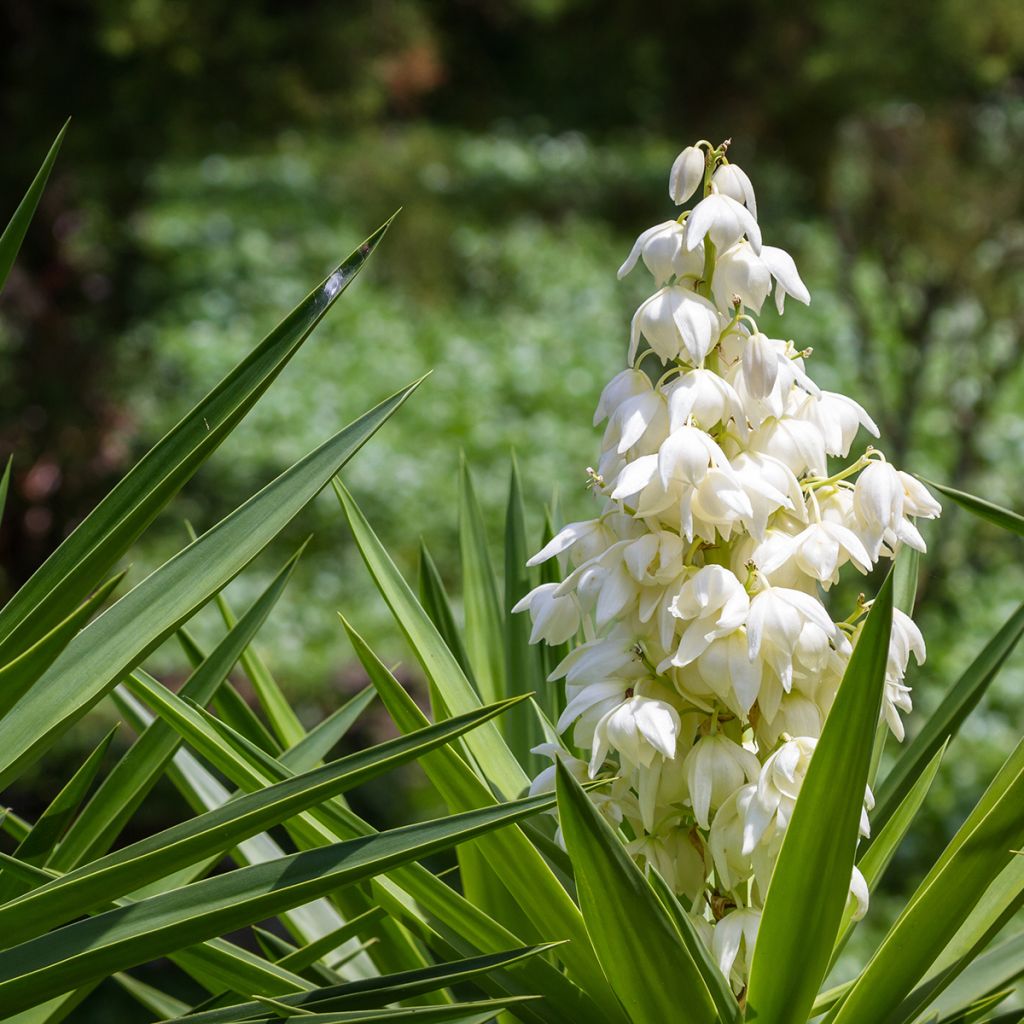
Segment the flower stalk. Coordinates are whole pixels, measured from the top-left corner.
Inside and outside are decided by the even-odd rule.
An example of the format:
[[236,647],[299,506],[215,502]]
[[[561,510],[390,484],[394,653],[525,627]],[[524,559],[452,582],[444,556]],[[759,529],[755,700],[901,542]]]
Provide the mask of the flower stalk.
[[[594,425],[606,422],[599,463],[587,472],[598,515],[564,527],[529,563],[558,557],[567,570],[562,583],[539,586],[515,607],[532,613],[534,640],[555,644],[582,637],[549,678],[566,688],[566,708],[556,726],[587,759],[549,743],[537,751],[569,763],[576,775],[612,775],[612,789],[595,798],[602,812],[631,837],[628,847],[640,864],[655,867],[691,906],[694,923],[737,992],[742,992],[769,879],[813,751],[857,640],[866,602],[834,618],[827,595],[843,571],[865,573],[906,546],[926,549],[915,520],[939,516],[940,506],[915,478],[896,469],[872,446],[850,463],[831,470],[829,459],[846,459],[860,430],[879,436],[873,420],[855,400],[817,387],[805,369],[810,350],[763,334],[755,320],[771,292],[781,314],[787,296],[808,304],[811,298],[789,253],[762,243],[753,185],[722,146],[701,142],[682,151],[670,171],[670,196],[678,206],[699,195],[691,210],[642,232],[619,271],[621,278],[643,263],[657,288],[633,317],[627,367],[609,381],[598,402]],[[908,614],[895,613],[882,715],[899,740],[912,702],[904,678],[910,657],[924,661],[924,640]],[[849,886],[857,917],[867,908],[867,888],[856,870]],[[861,832],[868,836],[872,795],[867,791]],[[549,768],[533,784],[536,791],[552,784]]]

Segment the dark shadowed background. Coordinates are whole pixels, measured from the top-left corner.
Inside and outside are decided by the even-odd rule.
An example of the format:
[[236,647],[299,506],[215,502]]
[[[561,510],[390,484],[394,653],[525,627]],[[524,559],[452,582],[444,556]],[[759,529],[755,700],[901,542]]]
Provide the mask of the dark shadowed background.
[[[566,517],[583,508],[585,469],[599,442],[589,420],[602,383],[618,369],[643,281],[616,282],[615,270],[638,231],[670,215],[666,173],[676,151],[701,137],[734,139],[731,155],[754,179],[765,238],[792,251],[814,298],[809,309],[792,304],[780,329],[813,349],[817,378],[860,399],[882,428],[882,448],[904,467],[1018,508],[1024,507],[1024,210],[1022,206],[1024,7],[1016,0],[834,0],[628,4],[587,0],[367,0],[224,3],[207,0],[0,0],[0,221],[9,215],[65,117],[73,118],[58,164],[0,306],[0,456],[14,455],[11,497],[0,535],[0,588],[16,588],[117,478],[338,260],[400,205],[404,209],[370,266],[263,402],[142,541],[131,572],[136,579],[183,543],[185,518],[204,528],[372,401],[431,368],[435,374],[345,475],[402,566],[411,569],[422,536],[448,580],[457,572],[455,481],[464,450],[497,542],[511,449],[520,459],[535,533],[555,489]],[[269,629],[263,651],[304,717],[313,721],[361,683],[334,614],[343,608],[384,652],[405,656],[349,543],[334,500],[323,496],[234,590],[243,601],[310,531],[315,537]],[[952,508],[930,528],[919,603],[930,659],[912,678],[919,706],[929,707],[1024,596],[1021,545]],[[889,897],[917,881],[927,853],[951,833],[1022,729],[1024,663],[1016,656],[950,751],[922,826],[900,852]],[[402,793],[383,786],[361,795],[367,813],[386,823],[420,811],[428,798],[413,770]],[[136,1020],[111,985],[78,1010],[76,1020]],[[174,793],[157,790],[137,829],[166,825],[178,812]],[[95,713],[60,748],[69,765],[108,722]],[[23,814],[43,807],[60,777],[37,776],[18,796]],[[171,646],[155,659],[168,679],[184,668]],[[888,904],[883,892],[873,912],[883,926]]]

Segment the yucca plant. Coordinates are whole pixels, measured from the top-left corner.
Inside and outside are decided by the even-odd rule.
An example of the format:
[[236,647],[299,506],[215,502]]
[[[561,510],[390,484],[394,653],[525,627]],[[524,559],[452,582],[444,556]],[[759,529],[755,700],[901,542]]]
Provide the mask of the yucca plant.
[[[506,523],[504,581],[499,581],[467,468],[463,467],[460,506],[461,624],[426,547],[421,551],[418,594],[401,574],[337,473],[417,386],[411,384],[326,441],[113,603],[118,564],[133,543],[261,396],[378,246],[385,224],[333,272],[127,475],[0,612],[0,780],[6,786],[45,757],[57,738],[103,700],[111,700],[137,737],[123,757],[105,771],[106,738],[33,823],[8,810],[2,826],[16,845],[0,858],[0,1015],[23,1024],[73,1019],[76,1006],[110,976],[162,1021],[324,1021],[609,1022],[882,1022],[1020,1020],[1023,1012],[1002,1010],[1024,971],[1024,935],[1001,936],[1024,897],[1024,744],[1014,751],[877,949],[851,982],[821,989],[858,916],[850,875],[874,889],[925,800],[943,751],[1024,631],[1024,607],[997,633],[876,785],[871,842],[857,844],[863,802],[879,762],[881,708],[902,699],[891,669],[893,609],[912,610],[918,557],[905,546],[869,608],[862,604],[827,649],[844,658],[794,797],[765,878],[727,885],[721,861],[704,852],[696,886],[684,847],[653,848],[648,772],[728,740],[743,753],[688,760],[689,793],[670,799],[673,835],[704,844],[726,802],[717,779],[740,768],[741,787],[792,739],[792,729],[770,736],[768,715],[736,696],[740,670],[695,710],[695,733],[684,739],[677,702],[693,697],[683,665],[661,664],[653,632],[609,677],[627,681],[587,728],[564,732],[573,715],[560,686],[547,681],[630,612],[609,548],[654,533],[648,496],[617,481],[645,452],[612,431],[592,484],[627,534],[587,552],[564,580],[556,559],[533,565],[518,475],[513,467]],[[307,731],[252,644],[287,584],[299,552],[237,618],[221,592],[329,482],[368,570],[429,685],[432,722],[358,633],[357,610],[342,609],[342,628],[373,685]],[[636,325],[672,373],[623,378],[644,432],[660,430],[648,392],[684,390],[693,370],[727,376],[728,353],[714,354],[715,302],[732,306],[738,326],[765,282],[756,265],[753,189],[719,146],[686,149],[672,174],[673,199],[725,197],[640,237],[637,250],[664,287]],[[390,768],[418,760],[450,816],[379,833],[346,804],[344,792]],[[751,517],[736,497],[716,506],[705,493],[693,534],[680,549],[675,590],[726,560],[713,554],[730,515],[737,538]],[[195,815],[145,840],[121,846],[123,828],[164,774],[184,794]],[[403,735],[334,761],[331,752],[376,694]],[[165,956],[209,994],[193,1007],[138,980],[132,968]],[[176,634],[194,669],[177,693],[146,672],[147,657]],[[1,287],[56,154],[59,138],[0,243]],[[752,341],[747,383],[760,375],[764,400],[801,355]],[[704,388],[677,426],[705,433],[720,450],[727,439]],[[706,440],[685,434],[705,454],[678,458],[727,492],[735,482]],[[212,601],[226,626],[212,650],[201,650],[187,621]],[[945,495],[1019,535],[1024,518],[940,486]],[[711,591],[690,596],[716,617],[696,632],[698,647],[731,637]],[[745,923],[725,949],[708,936],[739,910],[759,917],[756,944]],[[898,553],[897,539],[881,536],[875,551],[867,534],[844,548],[850,561]],[[752,553],[749,601],[768,591],[778,567]],[[433,874],[420,860],[456,846],[459,876]],[[694,620],[682,598],[662,618],[675,643]],[[567,551],[580,531],[555,531],[553,508],[539,547]],[[773,277],[798,299],[802,286],[775,249]],[[800,472],[798,483],[824,503],[833,478]],[[259,701],[254,714],[228,676],[239,664]],[[251,927],[250,944],[222,938]],[[861,498],[885,492],[879,474]],[[214,874],[226,851],[236,867]],[[721,518],[702,536],[699,519]]]

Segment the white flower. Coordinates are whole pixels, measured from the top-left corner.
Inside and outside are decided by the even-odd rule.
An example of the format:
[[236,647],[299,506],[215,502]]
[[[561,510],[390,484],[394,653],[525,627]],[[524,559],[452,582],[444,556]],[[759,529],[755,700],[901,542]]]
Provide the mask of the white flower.
[[719,328],[718,314],[713,305],[703,297],[679,285],[665,286],[642,303],[633,316],[628,361],[634,362],[641,336],[645,338],[664,363],[683,353],[695,364],[701,363],[717,339]]
[[853,867],[849,891],[851,899],[855,902],[852,918],[854,922],[862,920],[868,910],[870,895],[867,883],[863,875],[858,868]]
[[697,204],[691,212],[685,224],[685,246],[691,251],[696,249],[708,234],[717,251],[724,251],[746,235],[755,254],[761,251],[761,233],[755,217],[746,207],[727,195],[712,193]]
[[905,495],[903,484],[898,472],[888,462],[871,461],[860,473],[855,484],[853,499],[854,512],[865,536],[873,559],[877,559],[883,545],[896,546],[902,532]]
[[813,737],[797,737],[785,743],[765,761],[759,776],[754,796],[747,805],[743,839],[743,852],[749,856],[760,842],[773,838],[775,833],[784,831],[791,816],[817,742]]
[[887,664],[887,672],[901,679],[905,673],[912,652],[918,665],[924,664],[926,657],[926,650],[923,636],[919,628],[908,615],[898,608],[894,607]]
[[768,268],[754,252],[749,242],[741,240],[724,252],[717,260],[712,284],[712,288],[716,303],[721,311],[731,310],[736,297],[745,305],[759,312],[771,289],[771,278]]
[[745,631],[739,629],[713,639],[696,660],[696,667],[701,677],[724,704],[742,718],[746,718],[759,695],[762,683],[763,663],[758,659],[750,659]]
[[912,476],[902,471],[898,471],[898,475],[902,483],[904,491],[904,513],[908,515],[930,519],[937,518],[941,512],[941,505],[934,498],[923,484]]
[[746,783],[756,782],[759,774],[760,765],[755,755],[719,732],[699,739],[686,756],[684,763],[694,816],[701,828],[710,828],[710,812],[717,810],[733,793]]
[[734,574],[722,566],[710,565],[702,568],[684,583],[670,605],[671,614],[686,623],[678,648],[671,658],[671,664],[682,666],[689,664],[705,651],[713,640],[733,632],[746,621],[750,605],[749,597],[744,587]]
[[685,896],[692,902],[696,902],[703,890],[707,872],[704,858],[692,841],[687,831],[678,827],[667,831],[650,834],[634,840],[627,844],[628,851],[656,869],[674,891]]
[[631,272],[640,257],[658,284],[664,283],[673,277],[698,276],[703,272],[703,250],[688,251],[684,246],[684,227],[673,219],[648,229],[639,235],[629,255],[617,272],[619,280]]
[[735,790],[722,804],[712,820],[708,841],[718,879],[722,887],[729,891],[750,876],[753,867],[750,855],[743,852],[743,831],[747,809],[756,792],[756,785],[752,783]]
[[564,553],[577,546],[581,549],[583,561],[588,559],[603,549],[607,544],[617,539],[610,531],[602,518],[569,523],[537,553],[528,560],[527,565],[533,567],[551,558]]
[[726,978],[730,979],[733,989],[738,992],[744,987],[751,963],[762,912],[753,908],[737,908],[724,916],[715,926],[713,945],[713,952],[719,966]]
[[715,172],[712,178],[713,183],[719,192],[745,205],[749,210],[752,216],[756,217],[757,213],[755,196],[752,184],[748,176],[738,165],[731,163],[724,163]]
[[769,246],[762,246],[760,255],[762,260],[776,281],[775,301],[777,310],[780,315],[784,312],[784,301],[787,294],[792,296],[805,305],[810,305],[810,295],[797,270],[795,263],[789,253],[780,248]]
[[827,456],[824,437],[816,425],[808,421],[789,417],[766,419],[751,436],[748,446],[754,451],[769,455],[779,460],[798,476],[808,471],[818,476],[825,476],[827,472]]
[[594,427],[610,416],[628,399],[653,391],[650,379],[641,371],[631,367],[621,371],[612,378],[602,391],[594,416],[593,422]]
[[839,568],[848,561],[852,561],[862,573],[866,573],[870,570],[872,562],[869,554],[856,534],[844,526],[830,521],[812,523],[794,537],[784,539],[776,545],[770,557],[758,562],[758,567],[769,575],[792,559],[800,571],[824,584],[831,584],[837,580]]
[[824,440],[826,452],[830,455],[846,457],[861,425],[875,437],[879,436],[878,426],[858,403],[844,395],[822,390],[817,396],[808,395],[792,413],[814,424],[819,430]]
[[710,468],[729,469],[729,462],[723,451],[710,435],[697,428],[683,425],[679,427],[668,436],[658,450],[658,470],[663,486],[667,487],[672,480],[696,487],[707,475]]
[[[642,260],[660,287],[636,311],[631,326],[628,365],[603,388],[593,422],[607,421],[595,469],[587,469],[598,517],[568,525],[529,562],[559,557],[565,571],[563,582],[540,585],[515,606],[532,614],[532,639],[555,643],[580,638],[548,678],[564,682],[565,707],[556,724],[587,760],[547,743],[537,751],[564,762],[578,778],[607,771],[611,785],[590,797],[607,819],[627,832],[626,850],[644,867],[655,867],[692,907],[691,919],[738,993],[746,983],[762,903],[818,739],[837,694],[859,634],[835,625],[822,596],[851,564],[862,573],[904,544],[925,550],[915,519],[937,517],[941,507],[917,479],[889,465],[872,449],[831,476],[829,459],[848,458],[862,428],[877,437],[878,429],[863,408],[845,395],[817,388],[804,363],[811,351],[762,332],[755,319],[772,290],[780,314],[787,295],[807,304],[811,297],[788,252],[762,243],[753,186],[742,169],[725,161],[725,148],[702,143],[681,152],[672,169],[669,193],[678,204],[699,193],[693,210],[641,232],[619,272],[621,278]],[[905,677],[910,659],[924,660],[924,640],[909,616],[893,614],[881,716],[900,739],[911,698]],[[855,870],[850,880],[850,913],[862,917],[869,898],[864,878]],[[668,368],[655,383],[651,364],[637,368],[641,338]],[[867,836],[872,796],[866,789],[859,831]],[[534,781],[533,792],[550,789],[554,772],[547,768]]]
[[780,509],[785,509],[799,519],[805,519],[806,515],[801,488],[796,476],[783,462],[768,455],[745,450],[731,460],[732,471],[751,503],[752,513],[748,525],[754,539],[763,539],[769,517]]
[[768,586],[752,598],[747,623],[748,652],[751,658],[762,657],[773,669],[787,691],[791,687],[793,675],[793,660],[800,648],[825,643],[837,635],[838,630],[819,601],[807,594],[793,589]]
[[677,205],[684,203],[691,197],[703,180],[707,159],[703,150],[695,146],[688,146],[678,155],[671,168],[669,184],[669,194],[673,202]]
[[557,588],[556,583],[544,583],[535,588],[522,598],[512,609],[513,613],[529,610],[533,624],[530,639],[531,645],[542,639],[552,646],[566,642],[578,631],[580,624],[579,609],[575,599],[571,596],[558,597],[554,592]]
[[628,398],[619,405],[611,416],[602,442],[605,449],[614,448],[618,454],[623,454],[640,442],[649,431],[657,433],[660,426],[662,435],[668,420],[667,404],[664,395],[649,386],[646,391]]
[[[811,394],[818,395],[818,389],[802,370],[801,362],[791,350],[790,344],[782,340],[770,338],[760,332],[755,332],[746,337],[741,356],[742,374],[742,387],[753,399],[766,399],[778,393],[788,393],[795,383]],[[780,412],[786,407],[775,405]]]
[[594,745],[590,763],[590,775],[596,776],[609,750],[614,748],[626,762],[633,766],[650,766],[658,755],[672,760],[676,753],[676,742],[681,726],[679,715],[675,708],[661,700],[634,695],[605,714],[595,728]]
[[665,390],[668,404],[669,422],[669,431],[673,432],[685,425],[692,416],[705,430],[732,419],[744,433],[746,425],[742,404],[735,390],[724,379],[708,370],[697,368],[680,375]]

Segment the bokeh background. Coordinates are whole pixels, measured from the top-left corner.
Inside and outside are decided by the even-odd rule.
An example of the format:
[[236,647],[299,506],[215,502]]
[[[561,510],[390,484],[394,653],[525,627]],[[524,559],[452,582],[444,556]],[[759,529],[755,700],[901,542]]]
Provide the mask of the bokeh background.
[[[433,377],[349,468],[345,477],[400,563],[412,572],[421,536],[449,581],[457,577],[456,480],[463,451],[497,543],[512,449],[520,460],[534,532],[555,491],[566,518],[586,510],[585,471],[599,440],[589,421],[600,387],[622,362],[629,320],[645,282],[616,282],[615,270],[638,231],[670,215],[666,172],[677,150],[701,137],[734,139],[730,156],[753,176],[765,238],[792,251],[814,298],[808,309],[791,302],[781,331],[812,348],[817,379],[862,401],[882,428],[884,450],[905,467],[1018,508],[1024,507],[1024,177],[1024,7],[1016,0],[815,0],[628,4],[603,0],[250,0],[0,0],[0,219],[8,216],[65,117],[74,117],[62,154],[0,308],[0,456],[14,455],[12,493],[0,536],[3,592],[16,588],[115,480],[336,262],[395,209],[404,208],[371,264],[264,400],[141,542],[131,572],[136,579],[183,544],[185,519],[204,529],[368,404],[429,369]],[[244,602],[309,532],[315,535],[261,650],[309,722],[361,684],[334,613],[344,608],[390,658],[406,657],[349,542],[333,499],[322,496],[232,590]],[[919,708],[929,708],[1024,597],[1021,544],[952,508],[930,528],[918,607],[930,657],[912,679]],[[880,930],[1022,731],[1024,660],[1018,652],[951,749],[921,825],[900,853],[866,931]],[[363,808],[385,824],[425,810],[431,799],[413,770],[401,786],[370,789]],[[113,988],[100,990],[74,1019],[136,1020]],[[23,814],[43,806],[63,774],[40,774],[16,794]],[[99,712],[72,733],[59,752],[69,767],[106,723]],[[166,825],[180,809],[172,791],[159,790],[136,828]],[[184,670],[171,646],[154,659],[166,679]]]

